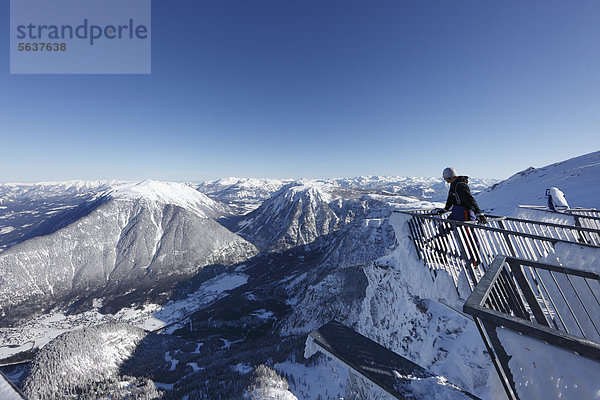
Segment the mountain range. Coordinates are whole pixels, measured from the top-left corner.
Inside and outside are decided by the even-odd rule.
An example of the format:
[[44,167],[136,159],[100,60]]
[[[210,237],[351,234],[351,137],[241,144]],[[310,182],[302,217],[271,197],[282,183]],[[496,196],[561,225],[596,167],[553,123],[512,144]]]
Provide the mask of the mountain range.
[[[0,185],[0,304],[5,348],[23,346],[49,324],[63,323],[63,333],[41,348],[29,364],[5,371],[33,398],[51,398],[61,391],[84,393],[92,398],[135,390],[141,398],[189,399],[200,398],[269,398],[269,393],[288,399],[349,398],[385,398],[342,366],[321,355],[304,354],[307,334],[333,318],[483,399],[502,398],[503,392],[475,325],[457,310],[462,306],[450,279],[433,279],[417,258],[403,218],[392,210],[439,207],[445,200],[448,187],[438,178],[368,177],[344,179],[292,180],[230,178],[197,184],[144,181],[135,183],[114,181]],[[562,188],[572,206],[600,207],[597,185],[593,185],[599,163],[600,151],[542,168],[527,170],[503,181],[470,178],[477,201],[486,212],[509,214],[519,204],[545,205],[543,194],[548,184]],[[108,316],[121,323],[97,324]],[[151,325],[157,332],[144,331]]]
[[101,299],[106,308],[121,300],[128,302],[142,301],[168,294],[176,284],[191,277],[206,265],[232,265],[258,253],[253,245],[220,225],[213,219],[223,213],[224,207],[188,186],[181,184],[145,181],[134,184],[120,184],[87,199],[75,207],[51,218],[58,228],[48,234],[34,237],[14,245],[0,253],[0,273],[2,280],[0,287],[0,311],[3,315],[2,324],[7,326],[19,318],[47,312],[56,307],[74,307],[78,309],[89,307],[95,299]]

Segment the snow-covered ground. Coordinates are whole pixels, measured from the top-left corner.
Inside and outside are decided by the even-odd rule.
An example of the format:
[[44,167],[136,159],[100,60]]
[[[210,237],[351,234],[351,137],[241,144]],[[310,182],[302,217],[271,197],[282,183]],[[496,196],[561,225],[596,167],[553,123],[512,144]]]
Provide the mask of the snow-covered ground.
[[476,195],[476,199],[481,208],[494,214],[501,215],[511,215],[518,205],[534,205],[547,206],[546,189],[557,187],[562,191],[571,207],[579,207],[600,209],[600,151],[591,153],[553,164],[540,168],[532,168],[522,171]]
[[253,381],[246,391],[243,395],[243,399],[248,400],[299,400],[291,391],[288,383],[285,379],[278,375],[274,369],[264,365],[259,365],[254,372]]
[[[455,384],[484,399],[504,399],[505,394],[476,327],[471,319],[456,311],[462,309],[462,301],[458,296],[452,281],[443,270],[437,271],[436,280],[417,258],[406,225],[407,216],[396,214],[390,220],[396,232],[397,246],[390,254],[379,259],[372,265],[363,269],[369,281],[362,309],[358,316],[351,310],[346,324],[388,348],[410,359],[441,378],[415,381],[412,387],[417,398],[443,398],[444,386],[450,383]],[[600,381],[591,377],[597,375],[598,363],[562,349],[528,338],[512,331],[503,330],[500,340],[513,357],[511,364],[521,397],[525,399],[576,398],[600,398]],[[580,267],[586,264],[597,264],[599,252],[595,249],[583,249],[577,244],[558,247],[549,262],[557,262],[557,258],[571,266]],[[315,351],[308,340],[306,356],[310,356]],[[370,398],[380,398],[380,389],[374,388]],[[384,265],[389,268],[379,268],[374,265]]]
[[433,374],[443,377],[452,383],[482,398],[502,398],[503,393],[498,390],[495,373],[477,329],[472,320],[455,311],[463,308],[451,278],[442,271],[438,271],[436,279],[432,279],[431,273],[416,256],[404,215],[396,214],[390,220],[396,232],[398,245],[391,254],[376,261],[376,265],[390,265],[388,269],[370,267],[365,269],[370,284],[357,322],[363,334],[423,367]]
[[522,399],[600,399],[600,366],[598,362],[566,350],[504,328],[497,328],[498,337],[510,358],[509,365],[515,379],[518,396]]
[[[87,397],[84,392],[88,390],[99,394],[93,387],[93,383],[100,382],[114,381],[118,376],[122,364],[134,354],[140,342],[147,336],[147,332],[126,324],[105,324],[75,331],[62,335],[47,345],[43,351],[45,356],[34,359],[29,367],[29,371],[24,380],[23,390],[31,399],[56,398],[58,394],[72,393],[84,389],[83,397]],[[156,392],[154,385],[150,382],[148,390],[152,392]],[[64,349],[70,350],[66,355]]]
[[281,375],[292,377],[288,379],[291,392],[300,400],[312,400],[316,399],[320,396],[325,399],[343,399],[345,394],[345,384],[348,377],[348,372],[346,368],[338,363],[324,359],[313,365],[307,366],[305,364],[289,361],[282,363],[275,364],[274,367]]

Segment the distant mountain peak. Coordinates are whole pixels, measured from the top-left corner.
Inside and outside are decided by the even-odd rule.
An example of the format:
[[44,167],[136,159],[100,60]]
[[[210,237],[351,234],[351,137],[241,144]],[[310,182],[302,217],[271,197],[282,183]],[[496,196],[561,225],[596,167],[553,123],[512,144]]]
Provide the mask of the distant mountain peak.
[[149,179],[137,182],[129,182],[114,186],[105,193],[109,197],[116,200],[141,200],[153,202],[160,204],[169,204],[181,207],[194,212],[202,217],[212,217],[224,211],[224,206],[199,192],[189,185],[184,183],[155,181]]
[[337,188],[336,186],[329,184],[317,182],[305,182],[299,181],[294,185],[287,188],[282,194],[289,199],[296,200],[303,197],[322,201],[328,203],[332,201],[334,197],[334,192]]

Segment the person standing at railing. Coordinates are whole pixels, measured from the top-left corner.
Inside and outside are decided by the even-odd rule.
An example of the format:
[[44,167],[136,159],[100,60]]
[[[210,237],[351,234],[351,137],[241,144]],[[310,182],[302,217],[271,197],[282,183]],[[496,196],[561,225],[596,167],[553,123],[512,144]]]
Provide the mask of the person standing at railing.
[[[444,208],[437,211],[441,214],[451,210],[451,213],[448,219],[460,221],[473,221],[477,220],[480,224],[485,224],[487,220],[484,214],[471,194],[468,184],[468,176],[458,176],[454,168],[448,167],[443,170],[443,177],[446,182],[450,184],[450,187],[446,204]],[[476,269],[481,262],[481,258],[478,250],[479,246],[479,242],[475,234],[472,230],[465,226],[464,229],[466,234],[464,237],[467,255],[465,255]]]
[[449,219],[463,221],[477,221],[482,224],[486,223],[487,219],[475,200],[472,195],[468,183],[468,176],[458,176],[454,168],[448,167],[443,170],[443,177],[446,182],[450,183],[450,187],[446,204],[444,209],[438,209],[438,213],[441,214],[450,210],[451,212]]

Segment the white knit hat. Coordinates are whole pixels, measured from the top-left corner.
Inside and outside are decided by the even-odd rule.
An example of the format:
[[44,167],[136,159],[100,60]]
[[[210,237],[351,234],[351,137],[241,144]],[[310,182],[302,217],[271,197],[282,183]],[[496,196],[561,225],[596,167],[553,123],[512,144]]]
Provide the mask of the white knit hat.
[[444,179],[449,178],[457,177],[457,175],[455,169],[451,167],[448,167],[443,170],[443,177]]

